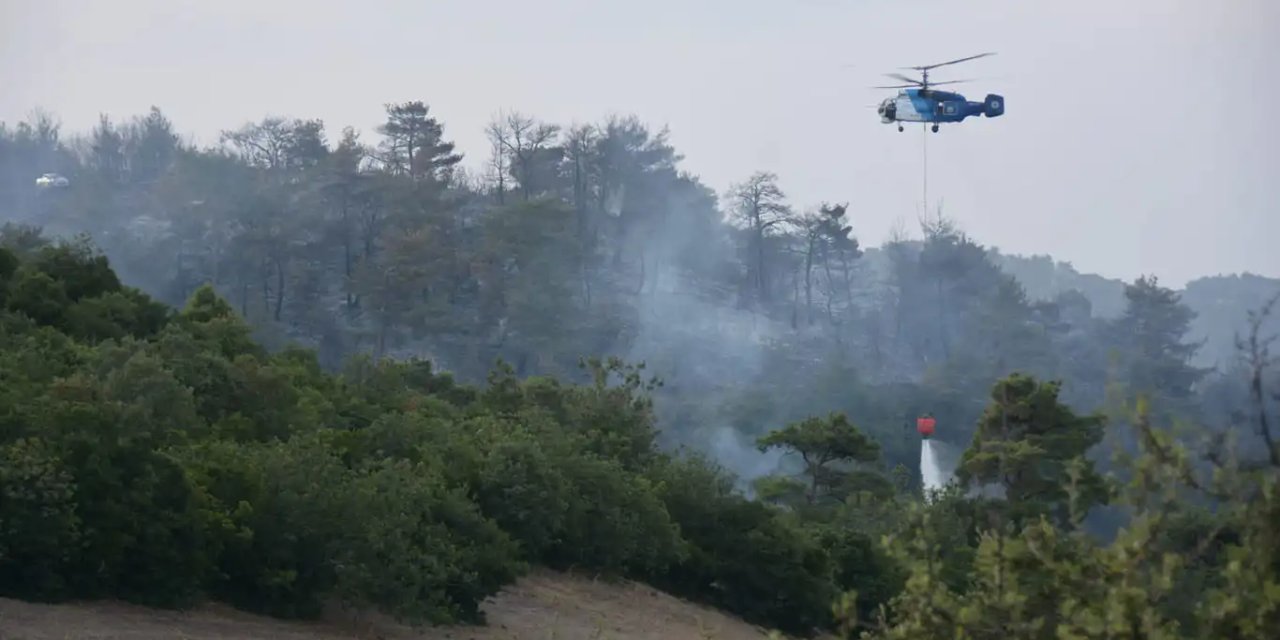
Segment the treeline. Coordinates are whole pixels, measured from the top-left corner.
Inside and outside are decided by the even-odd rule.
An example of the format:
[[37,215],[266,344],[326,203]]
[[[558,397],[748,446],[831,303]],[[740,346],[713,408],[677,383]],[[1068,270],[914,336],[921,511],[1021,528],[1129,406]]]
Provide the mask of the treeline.
[[[468,383],[482,383],[496,358],[511,363],[518,377],[542,374],[587,383],[576,363],[584,356],[616,356],[646,363],[670,383],[658,392],[662,442],[705,444],[727,431],[752,440],[779,426],[832,410],[858,416],[893,464],[913,465],[917,453],[908,427],[920,412],[941,416],[941,438],[960,444],[971,436],[992,384],[1013,369],[1064,382],[1064,400],[1078,411],[1112,410],[1115,398],[1146,392],[1160,409],[1222,425],[1240,423],[1241,378],[1192,366],[1187,331],[1192,315],[1176,294],[1149,277],[1129,284],[1120,316],[1101,319],[1080,291],[1064,290],[1051,300],[1031,300],[986,249],[944,218],[924,222],[918,240],[900,236],[873,250],[861,246],[855,234],[857,212],[835,203],[793,203],[776,175],[758,172],[720,195],[680,168],[681,157],[665,135],[630,116],[569,127],[514,113],[493,118],[483,171],[466,171],[444,128],[423,102],[391,103],[373,141],[346,129],[332,140],[318,120],[270,117],[224,132],[218,146],[199,148],[183,143],[174,126],[158,109],[123,123],[104,118],[88,135],[67,138],[47,114],[0,129],[0,214],[58,234],[89,233],[128,282],[178,307],[207,282],[255,329],[255,336],[272,349],[294,342],[314,346],[325,370],[335,371],[351,353],[426,358]],[[71,179],[67,188],[36,189],[32,176],[57,171]],[[749,449],[725,458],[744,470]]]

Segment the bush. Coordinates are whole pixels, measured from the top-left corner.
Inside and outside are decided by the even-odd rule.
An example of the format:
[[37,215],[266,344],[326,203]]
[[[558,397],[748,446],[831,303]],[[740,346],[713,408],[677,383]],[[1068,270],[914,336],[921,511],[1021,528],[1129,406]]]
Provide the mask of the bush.
[[807,529],[772,507],[732,494],[732,480],[702,458],[696,457],[669,461],[657,468],[661,497],[690,547],[688,556],[654,577],[655,582],[674,592],[727,609],[748,620],[803,635],[831,623],[830,607],[836,594],[829,555]]
[[883,549],[877,540],[858,530],[839,526],[824,526],[817,530],[819,544],[827,551],[831,558],[835,583],[841,591],[854,591],[857,595],[857,612],[860,620],[873,620],[881,605],[888,605],[894,596],[902,590],[906,578],[905,570]]
[[184,455],[204,490],[206,528],[220,534],[210,547],[218,565],[209,588],[220,597],[243,608],[285,617],[307,617],[317,615],[329,595],[351,604],[373,606],[411,621],[447,622],[479,619],[479,603],[520,574],[514,543],[496,525],[482,517],[464,495],[447,488],[439,471],[425,464],[385,460],[349,469],[316,434],[273,444],[216,443],[188,449]]
[[56,450],[42,440],[22,438],[0,448],[0,564],[0,593],[44,600],[69,596],[65,574],[81,540],[81,523],[75,509],[75,483],[71,474],[64,468]]
[[371,604],[409,621],[440,623],[459,621],[478,622],[484,621],[478,605],[524,571],[515,543],[495,523],[483,517],[463,493],[447,488],[442,477],[425,465],[398,461],[377,464],[358,475],[351,487],[350,517],[361,518],[360,531],[339,549],[338,591],[348,600]]
[[[0,375],[7,393],[0,393],[1,434],[4,459],[0,507],[0,547],[4,548],[5,589],[18,596],[47,598],[109,596],[150,604],[183,604],[197,596],[204,563],[202,541],[192,488],[179,464],[161,450],[182,425],[184,392],[156,362],[137,357],[99,377],[56,340],[45,340],[46,328],[13,342],[24,350],[12,357],[0,358]],[[42,351],[55,357],[35,359]]]

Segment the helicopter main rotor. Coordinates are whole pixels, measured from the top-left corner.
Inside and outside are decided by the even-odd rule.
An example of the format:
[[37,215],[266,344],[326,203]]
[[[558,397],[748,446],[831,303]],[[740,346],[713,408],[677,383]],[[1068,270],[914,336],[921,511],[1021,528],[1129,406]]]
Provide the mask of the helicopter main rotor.
[[904,67],[902,68],[921,72],[921,78],[917,79],[898,73],[885,74],[886,76],[906,83],[901,85],[883,86],[873,87],[879,89],[890,89],[919,87],[922,91],[927,91],[930,86],[937,86],[947,84],[954,84],[966,82],[971,80],[955,80],[930,83],[929,78],[929,71],[936,68],[976,59],[988,56],[995,55],[993,51],[979,54],[949,61],[927,65]]

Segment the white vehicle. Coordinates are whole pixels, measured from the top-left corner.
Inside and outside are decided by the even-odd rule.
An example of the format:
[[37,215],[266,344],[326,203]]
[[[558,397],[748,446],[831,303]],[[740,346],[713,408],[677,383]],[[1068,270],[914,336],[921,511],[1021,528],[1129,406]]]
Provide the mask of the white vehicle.
[[67,178],[56,173],[46,173],[36,179],[36,185],[41,188],[58,187],[66,187],[70,184]]

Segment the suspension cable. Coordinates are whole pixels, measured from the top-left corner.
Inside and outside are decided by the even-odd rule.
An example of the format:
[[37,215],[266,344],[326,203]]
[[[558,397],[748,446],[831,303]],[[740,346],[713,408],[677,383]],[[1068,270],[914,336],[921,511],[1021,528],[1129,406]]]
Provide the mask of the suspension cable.
[[929,215],[928,206],[928,177],[927,144],[928,136],[926,123],[922,123],[922,164],[923,168],[922,172],[923,180],[923,215],[927,220]]

